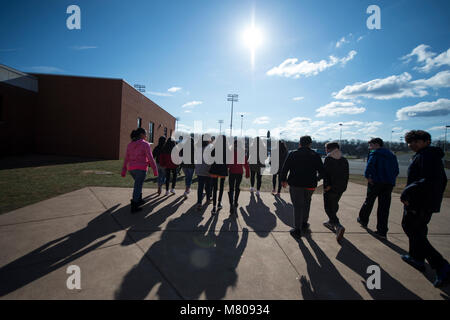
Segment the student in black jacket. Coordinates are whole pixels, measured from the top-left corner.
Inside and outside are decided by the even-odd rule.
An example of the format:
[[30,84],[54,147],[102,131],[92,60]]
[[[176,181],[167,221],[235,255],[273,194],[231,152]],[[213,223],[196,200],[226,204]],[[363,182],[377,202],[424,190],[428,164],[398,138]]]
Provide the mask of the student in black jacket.
[[337,241],[340,241],[344,235],[345,229],[340,223],[337,214],[339,207],[339,201],[343,193],[347,188],[349,177],[349,165],[347,159],[343,157],[338,143],[333,142],[325,144],[325,148],[327,155],[324,162],[324,174],[323,178],[324,180],[323,185],[324,191],[323,195],[324,199],[324,209],[330,221],[324,222],[324,226],[335,232]]
[[300,138],[300,146],[297,150],[290,153],[289,154],[283,166],[280,178],[284,188],[289,184],[289,190],[294,210],[294,228],[290,232],[294,238],[299,238],[304,234],[310,232],[308,220],[309,218],[311,199],[318,182],[323,174],[323,164],[320,156],[311,149],[312,140],[310,136],[304,136]]
[[[214,215],[216,214],[223,208],[222,203],[222,195],[223,197],[225,179],[228,175],[228,169],[226,161],[227,144],[225,135],[219,135],[217,141],[214,141],[213,145],[215,149],[212,151],[211,155],[216,157],[216,146],[220,147],[221,145],[222,151],[222,160],[218,159],[210,166],[209,173],[212,180],[212,192],[213,208],[211,213]],[[217,201],[217,194],[219,191],[218,204]],[[217,153],[217,157],[219,158],[219,153]],[[221,141],[221,143],[218,142]]]
[[401,200],[404,205],[404,214],[402,222],[402,226],[409,239],[409,254],[401,256],[403,260],[423,272],[425,271],[425,259],[429,262],[430,266],[436,271],[436,279],[434,283],[435,287],[440,287],[449,282],[450,278],[450,265],[434,247],[430,243],[427,238],[427,224],[431,221],[432,214],[440,211],[443,194],[447,184],[447,179],[442,160],[444,153],[440,148],[430,146],[431,142],[431,135],[427,132],[420,130],[414,130],[409,132],[405,135],[405,139],[410,149],[416,152],[408,169],[408,174],[407,185],[401,195]]

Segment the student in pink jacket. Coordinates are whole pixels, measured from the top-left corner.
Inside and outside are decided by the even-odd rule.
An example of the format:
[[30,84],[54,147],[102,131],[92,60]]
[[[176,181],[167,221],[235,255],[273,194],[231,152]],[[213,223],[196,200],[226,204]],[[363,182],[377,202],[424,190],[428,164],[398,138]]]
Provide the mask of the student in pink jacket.
[[131,201],[131,212],[133,213],[141,210],[140,206],[145,203],[142,199],[142,187],[147,174],[148,166],[150,165],[153,171],[154,177],[158,176],[157,166],[153,157],[150,144],[146,141],[146,132],[142,127],[132,131],[130,136],[133,141],[128,144],[121,175],[124,178],[128,169],[135,182],[134,183],[133,198]]

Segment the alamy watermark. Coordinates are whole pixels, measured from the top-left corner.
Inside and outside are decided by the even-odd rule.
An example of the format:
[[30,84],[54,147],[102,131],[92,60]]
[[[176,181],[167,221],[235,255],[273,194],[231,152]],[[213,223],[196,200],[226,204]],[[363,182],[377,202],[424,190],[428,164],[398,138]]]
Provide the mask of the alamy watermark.
[[71,275],[67,278],[66,285],[69,290],[81,290],[81,270],[79,266],[75,265],[71,265],[67,268],[66,273]]
[[67,18],[66,23],[66,25],[69,30],[73,30],[75,29],[80,30],[81,28],[81,10],[79,6],[77,5],[71,5],[67,7],[66,13],[71,15]]

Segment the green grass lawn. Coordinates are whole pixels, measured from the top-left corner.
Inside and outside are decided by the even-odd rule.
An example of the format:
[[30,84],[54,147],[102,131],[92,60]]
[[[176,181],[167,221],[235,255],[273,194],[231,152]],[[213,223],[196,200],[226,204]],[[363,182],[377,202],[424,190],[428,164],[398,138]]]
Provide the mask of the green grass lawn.
[[[89,186],[123,187],[130,188],[133,186],[133,180],[129,174],[123,179],[120,175],[123,160],[110,160],[108,161],[97,161],[51,165],[0,170],[0,213],[3,213],[82,188]],[[261,191],[269,193],[272,189],[272,176],[263,176],[262,186]],[[157,188],[156,180],[151,173],[149,174],[143,188]],[[351,175],[350,181],[359,184],[366,185],[366,181],[363,176],[355,175]],[[405,185],[407,179],[403,178],[399,178],[398,183],[393,192],[400,192]],[[176,189],[185,189],[184,176],[182,172],[178,178]],[[244,190],[250,189],[250,179],[244,179],[240,187]],[[445,197],[450,197],[449,186],[445,193]],[[195,178],[192,188],[196,188]],[[287,192],[286,188],[281,192]],[[228,182],[225,185],[227,189]]]

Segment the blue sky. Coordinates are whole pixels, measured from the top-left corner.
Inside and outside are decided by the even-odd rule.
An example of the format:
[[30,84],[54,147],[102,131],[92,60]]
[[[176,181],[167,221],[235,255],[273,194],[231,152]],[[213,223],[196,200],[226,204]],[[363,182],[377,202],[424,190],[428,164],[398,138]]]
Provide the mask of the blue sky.
[[[244,113],[243,122],[244,134],[253,135],[262,134],[269,129],[274,136],[296,140],[301,134],[310,134],[316,140],[339,139],[341,122],[343,139],[379,137],[390,141],[391,133],[395,142],[409,129],[426,129],[436,139],[443,136],[445,124],[450,125],[450,1],[355,1],[205,1],[99,1],[60,1],[43,0],[39,1],[3,1],[0,5],[0,63],[27,72],[34,72],[121,78],[132,85],[137,83],[146,85],[146,95],[173,115],[180,117],[179,128],[191,130],[195,121],[202,121],[205,131],[219,131],[218,119],[225,120],[222,129],[228,129],[230,124],[230,104],[225,97],[230,93],[239,93],[239,101],[234,105],[233,134],[240,134],[240,114]],[[262,36],[261,44],[255,49],[255,60],[252,66],[250,50],[242,35],[253,23]],[[81,30],[69,30],[66,25],[68,5],[77,4],[81,10]],[[381,29],[368,30],[366,22],[370,15],[365,11],[370,5],[378,5],[381,11]]]

